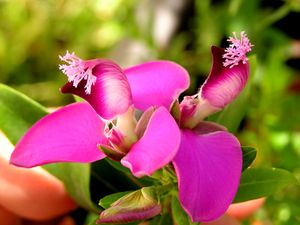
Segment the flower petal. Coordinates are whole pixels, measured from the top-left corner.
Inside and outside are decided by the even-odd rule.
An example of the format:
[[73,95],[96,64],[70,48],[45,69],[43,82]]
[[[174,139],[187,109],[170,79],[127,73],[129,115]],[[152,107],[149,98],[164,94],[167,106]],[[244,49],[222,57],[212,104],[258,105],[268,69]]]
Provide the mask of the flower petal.
[[122,70],[118,65],[111,61],[98,59],[99,60],[88,61],[85,63],[90,63],[92,68],[92,73],[97,77],[96,81],[91,90],[91,94],[87,94],[85,90],[85,84],[81,81],[76,88],[73,84],[69,82],[61,88],[62,93],[71,93],[79,96],[83,98],[89,102],[100,116],[105,119],[109,120],[114,118],[118,115],[126,112],[132,103],[132,99],[130,87],[127,78],[124,74]]
[[129,81],[132,93],[133,98],[133,102],[136,108],[144,111],[151,106],[164,106],[169,109],[170,106],[174,100],[178,98],[181,93],[188,88],[189,84],[189,76],[187,71],[182,67],[174,62],[161,60],[163,61],[155,61],[149,62],[132,67],[124,70],[125,75],[126,74]]
[[104,154],[97,149],[97,144],[104,142],[104,136],[102,136],[104,128],[104,124],[90,105],[86,103],[75,103],[64,107],[46,116],[36,123],[24,136],[17,145],[11,157],[11,163],[18,166],[25,167],[30,167],[55,162],[90,162],[104,158]]
[[242,166],[242,154],[240,145],[238,141],[231,133],[220,131],[204,135],[200,135],[193,131],[187,129],[182,131],[181,145],[173,161],[177,175],[179,184],[179,195],[180,201],[183,207],[191,217],[194,222],[205,222],[213,220],[223,215],[232,201],[238,188]]
[[209,76],[201,88],[199,94],[200,99],[208,101],[212,106],[219,108],[223,108],[237,97],[238,94],[242,91],[245,86],[248,79],[249,73],[249,66],[248,62],[240,62],[238,65],[231,68],[225,67],[223,65],[223,59],[224,49],[213,46],[211,50],[213,57],[213,65]]
[[146,130],[142,138],[133,145],[129,152],[121,161],[122,165],[129,168],[135,176],[140,177],[146,175],[151,175],[153,172],[169,163],[175,155],[178,149],[180,142],[180,131],[175,121],[169,113],[164,107],[159,107],[153,114],[149,122]]
[[135,132],[137,136],[138,139],[140,139],[144,134],[147,128],[147,126],[152,116],[156,109],[154,108],[156,107],[150,107],[144,112],[143,113],[138,121],[137,126],[136,124]]
[[192,129],[199,134],[206,134],[218,131],[227,131],[227,128],[217,123],[210,121],[201,121],[201,122],[197,124],[197,126]]

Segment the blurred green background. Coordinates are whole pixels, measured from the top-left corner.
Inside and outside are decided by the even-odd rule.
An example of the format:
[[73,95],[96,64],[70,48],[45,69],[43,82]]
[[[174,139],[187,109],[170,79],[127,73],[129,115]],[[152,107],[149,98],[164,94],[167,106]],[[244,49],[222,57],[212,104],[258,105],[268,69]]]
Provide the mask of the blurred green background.
[[[231,128],[237,134],[242,144],[257,147],[258,155],[254,165],[261,166],[272,166],[291,170],[300,179],[300,31],[299,27],[300,17],[300,0],[225,0],[221,1],[203,0],[33,0],[0,0],[0,82],[10,85],[48,107],[59,106],[73,101],[71,96],[60,94],[59,89],[66,81],[66,77],[58,70],[59,59],[57,55],[63,55],[68,50],[75,53],[83,59],[94,58],[111,58],[125,68],[152,59],[166,59],[175,61],[185,67],[191,75],[191,85],[186,94],[195,94],[209,72],[211,64],[210,46],[214,45],[226,47],[226,37],[234,31],[246,31],[251,41],[255,46],[252,53],[256,58],[256,63],[251,66],[252,71],[247,95],[233,113],[233,121],[237,112],[243,118],[238,130]],[[244,224],[249,224],[255,219],[259,219],[266,224],[300,224],[300,188],[293,186],[267,199],[266,205]]]

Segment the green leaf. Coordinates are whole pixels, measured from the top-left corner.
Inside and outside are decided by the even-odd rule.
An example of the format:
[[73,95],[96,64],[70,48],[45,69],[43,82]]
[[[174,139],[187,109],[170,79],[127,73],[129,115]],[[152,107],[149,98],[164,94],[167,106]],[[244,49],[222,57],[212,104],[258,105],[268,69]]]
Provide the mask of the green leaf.
[[55,176],[63,182],[67,191],[70,195],[77,203],[77,204],[86,209],[95,212],[99,211],[91,200],[89,187],[90,181],[90,164],[86,163],[85,164],[77,163],[57,163],[45,165],[42,167]]
[[84,224],[87,225],[96,225],[96,222],[99,217],[99,215],[94,213],[89,213],[86,218]]
[[3,84],[0,84],[0,128],[9,140],[15,145],[18,141],[35,122],[47,114],[47,110],[42,106],[25,95]]
[[243,146],[242,148],[243,158],[243,162],[242,171],[246,170],[252,163],[256,157],[257,151],[255,148],[246,146]]
[[177,225],[178,224],[191,225],[196,225],[200,223],[193,223],[190,218],[184,210],[181,205],[178,199],[177,194],[175,197],[175,194],[172,198],[172,212],[173,218]]
[[157,216],[152,220],[151,220],[149,225],[172,225],[174,224],[171,217],[168,213],[164,213],[164,214]]
[[[47,114],[47,110],[38,103],[21,93],[3,84],[0,84],[0,128],[12,143],[16,144],[18,141],[35,122]],[[97,210],[90,199],[89,185],[90,181],[90,164],[60,163],[58,164],[50,164],[42,167],[62,181],[71,197],[81,206],[89,210],[97,211]]]
[[105,196],[104,198],[100,199],[99,204],[99,205],[105,209],[110,207],[112,203],[116,201],[125,195],[133,191],[126,191],[124,192],[120,192]]
[[297,183],[297,181],[293,174],[288,171],[282,169],[272,168],[252,168],[245,170],[242,174],[238,191],[235,197],[234,202],[241,202],[258,198],[268,196],[282,189],[288,185]]

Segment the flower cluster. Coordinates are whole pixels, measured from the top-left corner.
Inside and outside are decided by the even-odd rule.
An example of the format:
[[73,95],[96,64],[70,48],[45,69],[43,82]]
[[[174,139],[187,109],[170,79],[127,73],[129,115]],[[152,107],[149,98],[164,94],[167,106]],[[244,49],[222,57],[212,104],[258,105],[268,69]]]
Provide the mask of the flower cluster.
[[[186,70],[176,63],[168,61],[152,61],[125,69],[120,68],[115,62],[103,59],[82,60],[73,53],[59,58],[68,63],[59,67],[68,76],[68,82],[60,89],[64,93],[70,93],[82,97],[86,102],[67,105],[41,119],[27,132],[17,145],[11,157],[11,164],[23,167],[30,167],[55,162],[76,162],[87,163],[99,160],[106,157],[119,162],[125,167],[129,168],[135,177],[150,176],[156,171],[171,164],[178,181],[179,200],[184,209],[194,222],[210,221],[216,219],[224,213],[232,201],[238,188],[242,167],[242,155],[240,143],[235,136],[216,123],[204,121],[207,116],[221,110],[233,100],[245,87],[249,73],[249,65],[247,61],[246,54],[252,46],[243,31],[240,40],[235,35],[228,40],[232,43],[227,50],[212,46],[213,64],[209,76],[196,95],[186,96],[182,102],[177,101],[180,94],[189,87],[189,76]],[[162,207],[155,206],[155,201],[147,199],[146,203],[152,205],[147,210],[139,211],[138,215],[123,210],[122,214],[118,215],[119,221],[148,218],[157,215]],[[102,213],[98,222],[118,222],[111,214],[113,210]],[[127,197],[114,204],[115,207],[125,204]],[[137,119],[135,110],[141,111],[142,115]],[[144,196],[142,191],[138,196]]]

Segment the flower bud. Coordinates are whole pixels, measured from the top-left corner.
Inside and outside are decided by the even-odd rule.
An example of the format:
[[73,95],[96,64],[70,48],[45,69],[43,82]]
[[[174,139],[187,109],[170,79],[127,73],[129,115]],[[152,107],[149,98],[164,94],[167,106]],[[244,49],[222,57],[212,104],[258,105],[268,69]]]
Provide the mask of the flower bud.
[[161,212],[161,207],[158,202],[155,188],[151,187],[145,187],[141,189],[128,194],[122,197],[111,205],[110,207],[105,210],[100,214],[100,218],[97,220],[97,224],[106,223],[127,223],[132,222],[138,220],[142,220],[147,219],[153,217],[157,215]]

